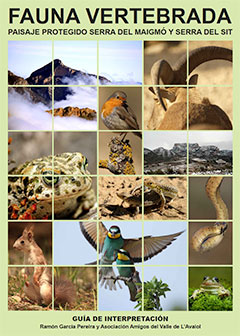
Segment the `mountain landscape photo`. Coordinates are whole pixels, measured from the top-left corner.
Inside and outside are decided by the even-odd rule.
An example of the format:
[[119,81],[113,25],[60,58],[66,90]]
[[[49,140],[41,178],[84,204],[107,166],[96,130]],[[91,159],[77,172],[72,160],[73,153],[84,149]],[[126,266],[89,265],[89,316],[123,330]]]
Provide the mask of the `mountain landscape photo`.
[[[189,143],[188,147],[189,157],[188,156],[189,162],[189,174],[228,174],[232,174],[232,150],[225,149],[221,150],[215,145],[209,145],[201,146],[197,143]],[[144,174],[186,174],[187,165],[187,143],[175,143],[171,149],[166,149],[162,147],[159,147],[153,150],[144,147]]]
[[[95,87],[80,87],[80,85],[97,85],[97,75],[74,69],[67,66],[59,59],[54,60],[34,71],[26,79],[15,74],[10,69],[8,72],[9,96],[9,130],[24,129],[48,130],[52,129],[52,113],[54,116],[54,129],[59,130],[82,130],[86,129],[93,130],[97,128],[97,91]],[[99,75],[99,84],[105,84],[110,81],[105,77]],[[54,98],[54,108],[52,111],[52,102]]]

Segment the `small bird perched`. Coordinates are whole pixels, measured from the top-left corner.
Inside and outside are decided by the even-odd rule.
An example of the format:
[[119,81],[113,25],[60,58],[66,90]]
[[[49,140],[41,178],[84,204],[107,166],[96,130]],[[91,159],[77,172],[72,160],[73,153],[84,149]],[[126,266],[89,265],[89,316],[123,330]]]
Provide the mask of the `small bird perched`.
[[110,279],[105,280],[104,277],[116,277],[111,266],[116,258],[116,252],[122,248],[130,254],[133,262],[142,262],[142,260],[146,261],[159,253],[174,241],[177,237],[183,233],[183,231],[164,236],[144,236],[144,250],[142,254],[142,237],[129,239],[124,239],[121,234],[120,228],[117,226],[111,226],[109,230],[105,227],[103,223],[99,222],[99,233],[97,234],[97,227],[95,222],[80,222],[80,228],[84,236],[93,247],[97,249],[97,235],[99,237],[99,253],[103,253],[99,263],[101,265],[99,273],[99,280],[101,285],[105,284],[105,288],[114,289],[116,290],[116,284]]
[[[120,91],[115,91],[107,100],[104,104],[101,111],[101,117],[106,127],[111,130],[139,130],[139,126],[137,121],[136,116],[132,110],[127,103],[127,96],[124,92]],[[134,134],[142,138],[141,132],[134,132]]]
[[[128,286],[130,295],[130,300],[132,301],[136,301],[136,297],[137,293],[141,291],[142,289],[141,281],[139,275],[134,266],[134,263],[131,258],[129,253],[123,249],[119,249],[121,250],[118,250],[117,257],[116,261],[117,267],[120,277],[129,278],[129,280],[124,281],[125,285]],[[129,265],[129,267],[125,266]],[[126,267],[121,267],[124,266]]]

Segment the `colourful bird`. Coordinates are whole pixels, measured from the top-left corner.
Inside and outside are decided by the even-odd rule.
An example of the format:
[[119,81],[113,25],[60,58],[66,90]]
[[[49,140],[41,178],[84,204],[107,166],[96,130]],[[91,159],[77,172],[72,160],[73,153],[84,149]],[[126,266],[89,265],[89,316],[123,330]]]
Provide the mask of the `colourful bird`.
[[[126,250],[130,255],[133,262],[140,262],[148,260],[159,253],[174,241],[177,237],[183,233],[183,231],[168,235],[155,237],[151,236],[144,236],[144,244],[143,255],[142,252],[142,237],[129,239],[124,239],[121,234],[120,228],[117,226],[111,226],[109,230],[105,227],[103,223],[99,222],[99,253],[103,253],[99,263],[101,265],[99,273],[99,280],[101,285],[105,284],[105,288],[116,289],[116,285],[114,281],[110,279],[105,280],[104,277],[111,277],[115,278],[114,272],[111,266],[115,260],[117,250],[122,249]],[[95,222],[80,222],[80,228],[84,236],[93,247],[97,250],[97,226]],[[108,264],[108,267],[104,266]]]
[[[127,96],[124,92],[120,91],[115,91],[107,100],[104,104],[101,111],[101,117],[106,127],[111,130],[139,130],[139,127],[136,116],[132,110],[127,103]],[[142,138],[141,132],[134,132],[134,134]]]
[[[138,292],[141,292],[142,288],[141,281],[139,276],[139,272],[137,272],[134,266],[134,263],[131,258],[129,253],[123,249],[119,249],[117,253],[117,257],[116,261],[117,267],[120,277],[122,277],[127,279],[128,278],[130,280],[124,280],[125,285],[128,286],[130,295],[130,300],[132,301],[136,301],[136,296]],[[129,265],[129,267],[125,266]]]

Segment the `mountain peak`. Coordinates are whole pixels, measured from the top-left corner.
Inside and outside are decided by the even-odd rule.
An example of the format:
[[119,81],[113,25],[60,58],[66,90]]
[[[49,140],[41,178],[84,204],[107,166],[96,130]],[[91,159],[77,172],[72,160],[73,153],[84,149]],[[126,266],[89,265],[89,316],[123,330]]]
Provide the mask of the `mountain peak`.
[[54,59],[54,68],[60,65],[63,66],[64,66],[63,62],[59,59]]

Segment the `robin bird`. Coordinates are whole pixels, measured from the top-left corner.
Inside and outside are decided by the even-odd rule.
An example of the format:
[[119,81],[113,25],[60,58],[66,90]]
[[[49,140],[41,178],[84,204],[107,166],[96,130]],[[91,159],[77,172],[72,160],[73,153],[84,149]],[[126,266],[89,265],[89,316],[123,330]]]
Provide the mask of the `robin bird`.
[[[139,126],[136,117],[134,113],[127,103],[127,96],[124,92],[120,91],[115,91],[107,100],[104,104],[101,111],[101,117],[106,127],[111,130],[139,130]],[[134,134],[142,138],[141,132],[134,132]]]
[[[118,226],[111,226],[109,230],[105,227],[103,223],[99,222],[99,253],[103,253],[99,262],[104,267],[100,267],[99,278],[101,285],[105,284],[105,288],[113,289],[116,290],[116,286],[113,280],[109,279],[105,280],[104,276],[115,277],[114,272],[111,266],[116,259],[116,252],[122,248],[128,252],[131,256],[131,260],[134,262],[142,262],[142,237],[136,238],[126,239],[122,237],[120,229]],[[148,260],[159,253],[166,248],[179,236],[183,233],[183,231],[172,234],[163,236],[144,236],[144,261]],[[80,228],[84,236],[93,247],[97,250],[97,228],[95,222],[80,222]]]

